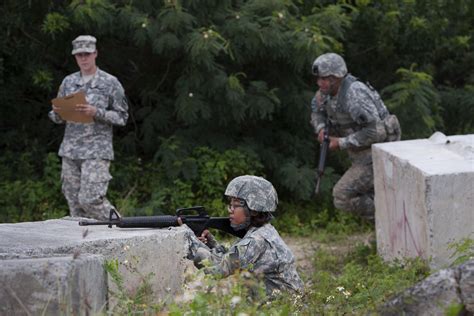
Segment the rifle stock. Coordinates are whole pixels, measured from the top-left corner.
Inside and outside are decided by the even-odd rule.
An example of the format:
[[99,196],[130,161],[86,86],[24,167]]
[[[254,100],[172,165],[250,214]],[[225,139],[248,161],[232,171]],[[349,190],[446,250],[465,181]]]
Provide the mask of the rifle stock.
[[[210,217],[202,206],[196,206],[188,208],[181,208],[176,211],[176,216],[169,215],[153,216],[125,217],[121,217],[119,213],[114,209],[110,209],[109,221],[95,221],[83,220],[79,221],[79,226],[100,225],[106,225],[111,229],[114,225],[121,228],[158,228],[175,227],[180,225],[178,218],[180,218],[183,224],[187,225],[192,229],[196,236],[200,236],[203,231],[208,228],[214,228],[235,236],[241,238],[245,235],[246,231],[235,231],[230,225],[230,221],[228,217]],[[198,212],[198,215],[189,215],[190,210]]]

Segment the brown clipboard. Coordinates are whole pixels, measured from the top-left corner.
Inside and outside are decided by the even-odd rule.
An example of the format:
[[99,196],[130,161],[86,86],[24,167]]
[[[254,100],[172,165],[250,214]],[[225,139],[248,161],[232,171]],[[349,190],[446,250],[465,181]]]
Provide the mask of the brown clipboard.
[[76,104],[87,104],[86,97],[85,99],[85,94],[82,90],[73,94],[60,98],[55,98],[51,100],[53,105],[60,108],[54,112],[58,113],[63,120],[81,123],[89,123],[93,122],[93,117],[88,116],[83,113],[76,110]]

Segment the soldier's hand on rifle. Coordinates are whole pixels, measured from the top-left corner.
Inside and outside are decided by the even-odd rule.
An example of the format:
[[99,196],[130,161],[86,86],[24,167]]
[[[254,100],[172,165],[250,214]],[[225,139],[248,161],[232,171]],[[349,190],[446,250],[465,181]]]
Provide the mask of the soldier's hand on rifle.
[[332,151],[338,150],[339,148],[339,138],[335,137],[331,137],[330,135],[329,139],[330,141],[329,145],[329,149]]
[[198,236],[198,239],[204,243],[207,244],[208,239],[209,235],[212,237],[212,234],[206,229],[202,231],[201,236]]
[[320,130],[317,138],[318,142],[322,144],[324,139],[324,128]]
[[213,236],[207,229],[203,231],[200,237],[198,237],[198,239],[208,246],[211,249],[216,247],[217,246],[217,242],[214,236]]

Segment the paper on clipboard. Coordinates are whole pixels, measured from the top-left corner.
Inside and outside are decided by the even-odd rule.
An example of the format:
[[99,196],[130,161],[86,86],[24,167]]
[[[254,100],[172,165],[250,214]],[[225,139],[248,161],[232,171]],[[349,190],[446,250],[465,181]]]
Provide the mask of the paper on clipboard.
[[63,120],[82,123],[89,123],[93,122],[93,117],[88,116],[83,113],[76,110],[76,104],[88,104],[85,98],[85,94],[82,90],[78,92],[61,98],[55,98],[51,100],[52,104],[59,108],[55,113],[58,113]]

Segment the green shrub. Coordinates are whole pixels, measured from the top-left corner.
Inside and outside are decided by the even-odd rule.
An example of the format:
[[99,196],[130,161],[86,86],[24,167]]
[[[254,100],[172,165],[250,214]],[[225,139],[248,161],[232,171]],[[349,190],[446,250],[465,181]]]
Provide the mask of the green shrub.
[[[263,175],[263,166],[254,153],[233,149],[225,150],[221,152],[207,147],[197,147],[193,149],[186,155],[187,151],[183,149],[179,141],[171,140],[168,146],[161,147],[156,163],[147,167],[151,172],[145,174],[148,180],[139,180],[146,183],[150,191],[140,197],[143,201],[143,205],[140,211],[147,214],[172,213],[178,208],[202,205],[206,207],[212,216],[227,215],[226,204],[224,197],[224,192],[227,185],[234,177],[245,174]],[[129,210],[130,215],[138,210]]]
[[[15,175],[13,171],[0,182],[0,222],[8,222],[31,221],[41,220],[65,216],[68,212],[68,207],[61,193],[60,176],[60,166],[59,159],[56,154],[51,153],[46,156],[43,169],[40,176],[36,176],[32,169],[34,159],[28,155],[24,155],[18,160],[10,164],[13,170],[18,170],[18,174]],[[3,157],[2,163],[6,162],[8,155]]]

